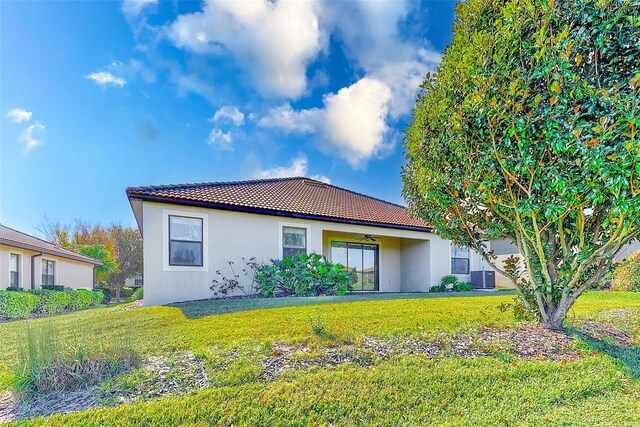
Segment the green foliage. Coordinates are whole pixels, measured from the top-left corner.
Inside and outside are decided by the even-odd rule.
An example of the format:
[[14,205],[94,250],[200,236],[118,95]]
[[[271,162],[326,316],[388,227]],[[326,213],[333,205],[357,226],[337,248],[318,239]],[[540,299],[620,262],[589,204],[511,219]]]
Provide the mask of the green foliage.
[[41,288],[46,290],[59,291],[61,291],[60,292],[65,290],[65,286],[63,285],[42,285]]
[[68,289],[64,291],[71,299],[66,309],[73,310],[78,310],[85,309],[91,307],[94,303],[96,297],[93,291],[82,289],[74,290],[72,289]]
[[120,296],[124,298],[128,298],[132,296],[134,292],[134,289],[131,287],[123,286],[120,291]]
[[456,284],[458,281],[458,279],[456,275],[446,275],[442,277],[441,281],[441,285],[446,285],[444,286],[452,285]]
[[95,266],[95,272],[96,274],[95,279],[98,283],[107,280],[113,272],[119,270],[119,265],[113,258],[113,254],[108,250],[104,244],[94,244],[92,245],[78,245],[74,247],[76,251],[82,254],[101,261],[101,265]]
[[4,291],[0,291],[0,317],[11,319],[17,319],[26,318],[33,312],[37,305],[39,300],[37,296],[27,292]]
[[256,290],[264,297],[297,295],[295,296],[343,295],[350,291],[355,280],[354,275],[344,269],[342,265],[332,263],[323,256],[314,253],[309,255],[301,254],[280,260],[272,260],[267,264],[256,264],[255,271]]
[[45,289],[37,289],[35,290],[29,290],[28,292],[39,297],[38,303],[35,309],[35,313],[45,314],[49,315],[63,312],[71,302],[71,296],[65,292],[63,292]]
[[105,287],[96,287],[95,290],[100,292],[103,294],[103,298],[101,302],[101,304],[108,304],[111,300],[114,294],[114,290],[109,287],[103,286]]
[[512,312],[515,320],[520,321],[528,321],[539,320],[539,314],[537,311],[530,308],[525,305],[522,298],[515,297],[511,303],[503,302],[498,305],[498,309],[501,313]]
[[560,326],[570,307],[587,287],[607,275],[617,249],[640,235],[640,145],[637,138],[640,90],[640,10],[635,2],[612,0],[576,0],[557,2],[542,0],[516,0],[505,2],[471,0],[457,4],[453,39],[434,75],[429,75],[418,98],[412,122],[406,132],[407,164],[403,167],[404,195],[410,210],[435,228],[440,236],[483,253],[489,260],[492,256],[482,242],[504,236],[516,244],[524,257],[528,276],[516,282],[528,305],[530,293],[546,325]]
[[10,286],[5,289],[8,291],[19,292],[23,292],[24,290],[24,288],[16,286]]
[[324,339],[334,340],[336,338],[335,334],[331,333],[325,325],[324,320],[320,311],[317,311],[314,317],[311,317],[309,321],[310,321],[311,330],[314,335],[319,338]]
[[104,303],[105,296],[104,292],[101,290],[94,290],[93,293],[93,297],[92,306],[97,306]]
[[135,300],[139,300],[143,299],[143,288],[141,287],[137,288],[136,288],[132,296],[133,299]]
[[474,287],[472,283],[468,282],[458,282],[453,285],[453,291],[459,292],[468,291],[473,291]]
[[430,287],[429,292],[435,293],[446,292],[448,291],[448,289],[447,285],[443,284],[439,284],[441,285],[435,285]]

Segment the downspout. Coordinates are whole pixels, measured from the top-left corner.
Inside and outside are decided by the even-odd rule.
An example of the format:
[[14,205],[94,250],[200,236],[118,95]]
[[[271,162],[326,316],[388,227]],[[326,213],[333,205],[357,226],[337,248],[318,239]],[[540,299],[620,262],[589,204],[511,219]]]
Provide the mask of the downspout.
[[31,290],[35,289],[35,258],[40,257],[44,254],[40,251],[39,253],[31,256]]

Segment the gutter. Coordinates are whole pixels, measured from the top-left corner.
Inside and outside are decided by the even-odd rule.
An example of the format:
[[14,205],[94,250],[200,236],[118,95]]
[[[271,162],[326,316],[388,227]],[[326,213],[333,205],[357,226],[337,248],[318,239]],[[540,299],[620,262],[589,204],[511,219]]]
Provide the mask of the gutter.
[[145,201],[206,208],[257,214],[279,216],[331,222],[370,226],[385,228],[406,230],[430,233],[433,228],[404,225],[391,224],[331,217],[274,210],[264,209],[235,205],[230,205],[215,203],[211,203],[188,200],[184,200],[167,197],[132,194],[127,193],[130,203],[132,199],[136,199]]
[[31,290],[35,289],[35,258],[43,256],[43,252],[39,252],[38,254],[32,255],[31,256]]

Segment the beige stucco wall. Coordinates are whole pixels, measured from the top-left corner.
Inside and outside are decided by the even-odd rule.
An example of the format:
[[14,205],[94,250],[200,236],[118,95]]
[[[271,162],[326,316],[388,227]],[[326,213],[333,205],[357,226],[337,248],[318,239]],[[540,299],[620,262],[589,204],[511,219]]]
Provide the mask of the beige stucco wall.
[[[156,305],[182,301],[211,298],[213,294],[210,289],[216,270],[221,270],[227,277],[231,275],[227,262],[235,262],[236,272],[240,273],[243,266],[241,258],[255,257],[259,262],[266,262],[272,258],[282,258],[281,227],[287,225],[307,228],[307,251],[329,255],[330,239],[350,236],[356,238],[365,234],[380,236],[380,260],[380,290],[386,292],[419,290],[427,291],[430,285],[439,283],[442,276],[450,273],[450,242],[442,239],[431,233],[283,217],[147,202],[142,203],[144,250],[145,305]],[[204,237],[203,267],[177,267],[168,265],[168,235],[167,218],[169,214],[203,217]],[[247,279],[241,277],[241,283],[248,285]],[[408,280],[404,286],[403,273]]]
[[[45,254],[35,258],[34,267],[35,287],[40,289],[42,280],[42,259],[46,259],[55,261],[55,284],[63,285],[71,288],[78,289],[82,288],[89,289],[93,288],[93,264],[86,263],[50,255]],[[20,275],[19,279],[21,287],[27,289],[31,289],[31,256],[39,253],[23,249],[0,245],[0,289],[5,289],[10,284],[10,254],[15,253],[21,255]]]

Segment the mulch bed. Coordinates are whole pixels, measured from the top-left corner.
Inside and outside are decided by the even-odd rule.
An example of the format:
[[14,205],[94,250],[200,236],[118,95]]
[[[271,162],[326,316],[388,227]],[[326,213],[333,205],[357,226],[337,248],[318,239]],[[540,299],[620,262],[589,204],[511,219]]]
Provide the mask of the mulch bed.
[[[582,356],[576,349],[576,338],[566,334],[547,330],[533,324],[528,324],[517,327],[491,327],[483,329],[476,334],[460,334],[452,336],[412,335],[397,337],[363,337],[347,343],[327,342],[320,344],[301,344],[275,343],[268,354],[262,356],[259,360],[262,372],[260,378],[264,383],[281,379],[285,373],[315,367],[333,367],[346,363],[362,366],[369,366],[386,359],[408,355],[418,355],[429,358],[448,357],[507,357],[528,360],[536,359],[558,361],[571,361]],[[92,387],[72,392],[43,394],[20,403],[9,393],[0,394],[0,423],[40,416],[78,411],[106,405],[117,405],[174,394],[181,394],[211,387],[203,361],[199,360],[190,351],[168,357],[160,356],[148,358],[143,365],[145,372],[141,380],[132,388],[120,390],[116,386],[108,392],[99,387]],[[609,324],[586,321],[581,326],[583,333],[627,348],[635,344],[630,334]],[[229,362],[248,355],[235,351],[224,355]],[[133,309],[139,302],[119,310]]]

